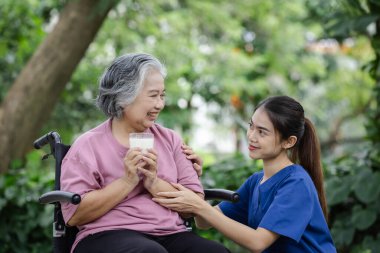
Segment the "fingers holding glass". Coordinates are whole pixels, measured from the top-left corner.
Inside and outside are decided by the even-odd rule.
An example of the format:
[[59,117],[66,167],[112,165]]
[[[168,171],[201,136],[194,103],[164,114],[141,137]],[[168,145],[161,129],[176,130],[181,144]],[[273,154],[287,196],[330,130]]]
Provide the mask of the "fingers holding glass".
[[146,162],[142,160],[143,156],[140,149],[135,148],[135,149],[131,149],[129,150],[124,158],[125,175],[127,179],[131,181],[133,183],[137,183],[140,179],[138,175],[138,167],[144,166]]

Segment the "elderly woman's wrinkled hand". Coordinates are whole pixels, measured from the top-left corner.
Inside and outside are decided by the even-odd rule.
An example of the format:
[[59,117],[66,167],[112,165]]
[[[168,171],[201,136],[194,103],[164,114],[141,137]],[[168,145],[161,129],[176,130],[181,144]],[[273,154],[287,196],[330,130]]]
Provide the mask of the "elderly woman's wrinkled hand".
[[142,152],[140,148],[133,148],[129,150],[124,158],[124,160],[125,174],[124,179],[130,183],[133,184],[137,185],[140,180],[138,173],[139,169],[137,168],[144,166],[146,162],[143,162],[143,156]]
[[157,156],[157,152],[153,149],[149,149],[143,152],[142,162],[143,161],[145,166],[141,166],[137,168],[139,173],[141,173],[144,177],[143,179],[145,188],[148,189],[152,186],[157,178],[157,161],[158,157]]

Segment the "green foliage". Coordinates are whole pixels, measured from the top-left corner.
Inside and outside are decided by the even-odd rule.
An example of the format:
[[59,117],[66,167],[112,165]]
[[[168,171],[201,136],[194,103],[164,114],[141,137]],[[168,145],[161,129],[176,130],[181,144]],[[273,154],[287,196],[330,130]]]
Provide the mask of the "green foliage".
[[[354,246],[364,247],[362,240],[367,237],[376,237],[380,223],[378,219],[380,211],[380,190],[378,186],[380,179],[380,172],[373,173],[370,169],[371,165],[368,157],[371,152],[369,145],[363,147],[361,152],[355,155],[351,155],[337,159],[327,164],[329,171],[326,181],[326,189],[330,212],[332,228],[331,231],[337,247],[343,251]],[[375,253],[378,250],[371,248]]]
[[360,151],[356,150],[355,154],[335,159],[330,166],[332,175],[326,182],[331,209],[332,233],[336,244],[341,252],[380,252],[380,189],[379,185],[380,179],[380,124],[380,91],[379,87],[380,81],[380,73],[379,69],[380,55],[379,16],[380,6],[376,1],[345,0],[347,1],[340,1],[338,7],[330,16],[327,22],[326,31],[336,38],[343,39],[351,36],[355,37],[366,36],[369,40],[376,57],[364,67],[376,83],[369,101],[369,107],[366,114],[368,119],[366,127],[369,144]]
[[2,71],[0,75],[0,102],[2,101],[8,89],[17,76],[20,71],[36,48],[45,36],[46,25],[54,14],[61,8],[66,0],[48,0],[44,1],[24,0],[4,0],[0,2],[0,61],[0,68]]
[[52,227],[53,207],[46,205],[44,206],[38,203],[39,196],[43,193],[52,190],[54,174],[42,167],[41,158],[41,152],[30,152],[26,160],[26,164],[25,168],[16,168],[10,169],[8,173],[0,175],[0,235],[0,253],[27,253],[31,252],[36,253],[50,251],[46,249],[52,248]]
[[[342,134],[349,136],[362,136],[364,131],[362,116],[365,111],[367,138],[372,144],[364,147],[355,145],[352,153],[325,158],[327,171],[326,179],[327,195],[331,213],[331,225],[333,237],[341,252],[379,252],[379,189],[378,185],[380,168],[379,63],[380,42],[369,32],[368,25],[378,18],[380,11],[372,11],[376,1],[349,0],[343,1],[246,1],[208,0],[204,1],[176,0],[167,1],[163,0],[146,2],[131,0],[122,0],[110,14],[102,29],[84,57],[61,97],[48,124],[41,130],[41,134],[53,130],[58,131],[65,142],[70,143],[76,135],[98,124],[104,117],[94,106],[97,89],[97,81],[103,70],[115,56],[128,52],[141,51],[154,54],[164,61],[168,69],[167,85],[167,106],[160,116],[161,123],[177,130],[184,130],[184,139],[191,141],[191,131],[196,127],[203,127],[202,122],[194,122],[192,115],[198,108],[194,101],[198,96],[206,103],[217,106],[218,110],[209,114],[218,122],[235,128],[250,117],[254,106],[265,96],[278,94],[289,94],[299,99],[317,126],[322,142],[328,139],[336,124],[350,116],[351,120]],[[52,174],[42,167],[39,161],[40,153],[33,152],[24,160],[13,161],[13,170],[0,177],[0,235],[0,252],[45,252],[51,243],[50,226],[52,212],[50,206],[42,206],[36,203],[38,195],[51,189]],[[0,2],[0,68],[0,102],[4,97],[8,89],[27,60],[45,36],[47,25],[67,1],[63,0],[34,1],[4,0]],[[219,154],[209,159],[218,163],[206,166],[203,181],[206,188],[213,187],[235,190],[251,174],[260,168],[261,164],[248,160],[241,156],[226,157]],[[333,54],[315,52],[308,49],[309,44],[330,36],[337,37],[340,50]],[[200,232],[208,238],[216,238],[225,243],[234,252],[245,252],[218,232]],[[347,51],[342,50],[343,43],[346,38],[354,38],[354,45]],[[106,8],[105,0],[98,8]]]
[[[298,98],[312,114],[312,118],[320,130],[322,139],[327,139],[335,122],[330,119],[338,121],[351,113],[360,114],[365,108],[373,84],[372,80],[357,67],[352,69],[344,62],[351,61],[357,66],[363,59],[357,60],[357,55],[336,55],[332,56],[309,52],[304,49],[307,45],[306,34],[312,34],[316,37],[320,36],[322,29],[318,22],[310,20],[303,0],[275,4],[271,1],[257,3],[246,1],[231,2],[220,0],[217,4],[213,1],[156,1],[152,3],[124,0],[111,12],[103,27],[76,71],[60,100],[52,117],[41,133],[54,129],[59,130],[67,141],[72,141],[69,137],[96,125],[104,117],[93,107],[97,91],[97,80],[106,65],[118,55],[129,52],[142,51],[154,54],[164,61],[168,68],[166,109],[161,113],[160,120],[167,126],[181,131],[185,138],[189,138],[196,123],[192,116],[200,104],[193,102],[200,97],[204,102],[221,109],[209,113],[210,118],[233,129],[242,121],[247,121],[257,103],[268,95],[287,94]],[[355,117],[352,127],[358,129],[357,135],[362,135],[360,117]],[[235,118],[232,122],[226,123],[225,118]],[[358,51],[362,54],[363,48],[351,51]],[[77,122],[86,122],[85,126]],[[219,11],[208,11],[217,8]],[[219,111],[224,113],[222,118]]]
[[262,161],[255,161],[246,157],[239,153],[237,153],[233,155],[226,155],[212,164],[204,168],[204,174],[201,178],[205,188],[223,188],[231,190],[237,190],[244,181],[255,172],[262,169]]

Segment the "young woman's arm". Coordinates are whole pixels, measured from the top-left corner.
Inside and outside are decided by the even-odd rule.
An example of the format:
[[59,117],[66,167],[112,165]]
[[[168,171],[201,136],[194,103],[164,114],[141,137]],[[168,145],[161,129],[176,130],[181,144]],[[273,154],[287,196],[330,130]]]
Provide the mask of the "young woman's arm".
[[279,235],[263,228],[254,229],[229,218],[222,213],[219,208],[212,207],[212,206],[192,192],[179,184],[172,184],[180,191],[174,192],[166,192],[158,193],[158,195],[165,198],[154,198],[155,201],[166,207],[179,212],[191,212],[196,214],[196,221],[198,226],[205,228],[212,226],[227,237],[244,247],[248,249],[252,252],[261,252],[267,248],[279,238]]
[[214,208],[206,203],[209,207],[204,207],[199,210],[196,214],[199,216],[210,225],[216,229],[224,235],[237,243],[242,246],[248,249],[252,252],[261,252],[267,248],[276,241],[279,237],[279,235],[268,230],[260,227],[256,229],[249,227],[229,218],[222,213],[218,207]]
[[[196,226],[198,226],[196,227],[204,230],[212,228],[212,224],[211,226],[210,223],[206,220],[200,216],[195,216],[194,218]],[[221,212],[220,208],[217,206],[212,207],[214,208],[218,211]]]

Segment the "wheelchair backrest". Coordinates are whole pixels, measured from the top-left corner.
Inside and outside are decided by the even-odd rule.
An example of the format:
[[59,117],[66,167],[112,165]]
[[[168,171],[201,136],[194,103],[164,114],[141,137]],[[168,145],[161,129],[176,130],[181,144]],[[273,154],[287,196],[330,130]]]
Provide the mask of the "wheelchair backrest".
[[[66,226],[62,215],[61,206],[60,202],[54,202],[54,210],[53,233],[53,253],[70,253],[73,244],[75,240],[78,229],[75,227],[70,227]],[[37,150],[47,144],[50,144],[50,155],[54,156],[55,160],[55,175],[54,190],[59,192],[60,188],[61,167],[63,159],[71,147],[61,143],[61,140],[59,134],[55,132],[50,132],[43,136],[34,142],[34,146]],[[49,155],[45,155],[43,159],[46,159]]]

